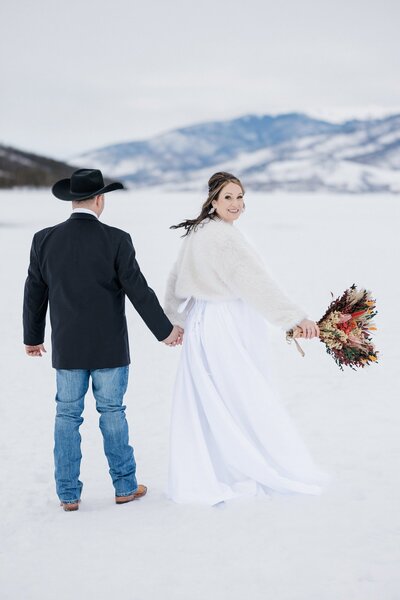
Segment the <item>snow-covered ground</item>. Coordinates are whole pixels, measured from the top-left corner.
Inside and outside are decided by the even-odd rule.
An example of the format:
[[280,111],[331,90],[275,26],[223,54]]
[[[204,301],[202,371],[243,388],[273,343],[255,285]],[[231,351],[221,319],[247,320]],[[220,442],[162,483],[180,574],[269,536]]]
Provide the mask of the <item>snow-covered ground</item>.
[[[318,320],[332,298],[353,283],[372,289],[378,304],[376,344],[381,351],[381,362],[358,372],[341,372],[317,340],[304,342],[305,358],[285,342],[282,332],[272,329],[274,371],[282,397],[319,465],[335,476],[334,483],[325,495],[317,497],[299,495],[238,501],[214,508],[175,505],[165,497],[169,417],[171,390],[180,350],[159,345],[130,306],[127,310],[133,359],[126,402],[132,441],[135,448],[139,481],[150,486],[147,497],[125,506],[115,506],[92,395],[87,396],[83,437],[83,500],[79,512],[67,514],[59,508],[54,488],[52,458],[55,379],[50,360],[49,329],[46,336],[48,355],[40,360],[26,357],[22,347],[21,302],[32,234],[37,230],[68,218],[70,205],[52,198],[48,191],[1,191],[0,196],[1,306],[1,368],[0,439],[1,479],[0,510],[1,518],[0,595],[3,600],[103,599],[154,600],[400,600],[399,366],[400,362],[398,295],[400,291],[398,273],[400,204],[397,197],[381,195],[357,196],[246,194],[247,211],[239,225],[251,237],[282,286]],[[200,195],[152,191],[108,194],[103,221],[131,232],[139,261],[150,284],[162,299],[166,277],[180,243],[179,235],[167,226],[195,214],[203,199]]]

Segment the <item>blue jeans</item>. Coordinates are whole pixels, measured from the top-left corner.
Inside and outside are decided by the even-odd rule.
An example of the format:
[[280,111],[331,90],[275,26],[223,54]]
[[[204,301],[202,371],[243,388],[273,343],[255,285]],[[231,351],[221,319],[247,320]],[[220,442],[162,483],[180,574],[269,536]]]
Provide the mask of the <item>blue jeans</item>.
[[124,496],[133,493],[138,488],[135,474],[136,468],[133,449],[129,444],[128,426],[125,415],[125,407],[122,403],[123,397],[127,389],[129,366],[116,368],[87,370],[79,369],[56,369],[57,387],[56,404],[54,460],[55,460],[55,476],[57,493],[61,501],[71,503],[79,501],[83,483],[79,480],[81,457],[81,439],[79,428],[83,421],[84,399],[89,386],[89,379],[92,378],[92,388],[97,410],[100,414],[99,424],[103,437],[105,454],[107,458],[116,496]]

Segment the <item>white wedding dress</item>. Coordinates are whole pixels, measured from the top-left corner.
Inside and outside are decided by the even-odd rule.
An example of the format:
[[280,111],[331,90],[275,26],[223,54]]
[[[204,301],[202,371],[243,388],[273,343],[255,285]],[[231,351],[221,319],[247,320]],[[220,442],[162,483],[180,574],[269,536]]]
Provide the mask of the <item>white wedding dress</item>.
[[287,411],[277,396],[269,374],[268,353],[269,328],[263,317],[243,300],[210,301],[191,299],[185,307],[187,312],[184,339],[174,390],[171,421],[168,496],[177,503],[200,503],[212,505],[240,496],[269,495],[280,493],[320,494],[331,478],[316,466]]

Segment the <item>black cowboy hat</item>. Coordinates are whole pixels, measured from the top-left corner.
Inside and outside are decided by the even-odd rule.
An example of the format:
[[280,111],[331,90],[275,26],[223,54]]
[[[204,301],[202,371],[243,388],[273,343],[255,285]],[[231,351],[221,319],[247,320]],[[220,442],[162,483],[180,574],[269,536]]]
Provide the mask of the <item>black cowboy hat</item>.
[[96,169],[78,169],[68,178],[60,180],[53,185],[52,192],[58,199],[69,201],[76,200],[83,200],[118,189],[124,189],[123,183],[115,182],[105,185],[101,171]]

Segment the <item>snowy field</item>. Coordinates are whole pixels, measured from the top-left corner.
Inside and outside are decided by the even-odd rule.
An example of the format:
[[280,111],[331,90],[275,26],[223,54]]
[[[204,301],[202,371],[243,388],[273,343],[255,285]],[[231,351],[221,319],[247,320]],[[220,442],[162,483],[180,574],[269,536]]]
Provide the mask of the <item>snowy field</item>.
[[[329,305],[331,290],[336,296],[353,283],[371,288],[378,305],[376,344],[381,351],[380,363],[363,370],[341,372],[317,340],[303,342],[305,358],[287,344],[281,331],[272,329],[274,371],[281,396],[319,465],[334,476],[334,482],[323,496],[292,496],[239,500],[214,508],[176,505],[166,499],[168,431],[171,391],[180,350],[159,345],[129,304],[127,308],[133,361],[125,404],[138,466],[138,479],[150,488],[143,500],[116,507],[91,393],[87,397],[83,426],[82,503],[78,513],[65,513],[58,505],[53,478],[53,434],[55,374],[51,367],[49,329],[46,336],[47,357],[29,359],[23,352],[21,318],[23,288],[33,232],[68,218],[71,205],[53,198],[48,191],[2,191],[0,195],[1,307],[1,402],[0,406],[1,508],[0,597],[4,600],[124,599],[131,600],[400,600],[399,366],[400,360],[398,300],[400,285],[398,276],[400,197],[382,195],[352,196],[246,193],[247,210],[239,225],[252,239],[281,285],[317,320]],[[147,192],[107,194],[103,221],[131,232],[138,260],[151,286],[162,300],[167,274],[180,245],[179,232],[169,231],[168,226],[196,213],[203,199],[201,194]]]

